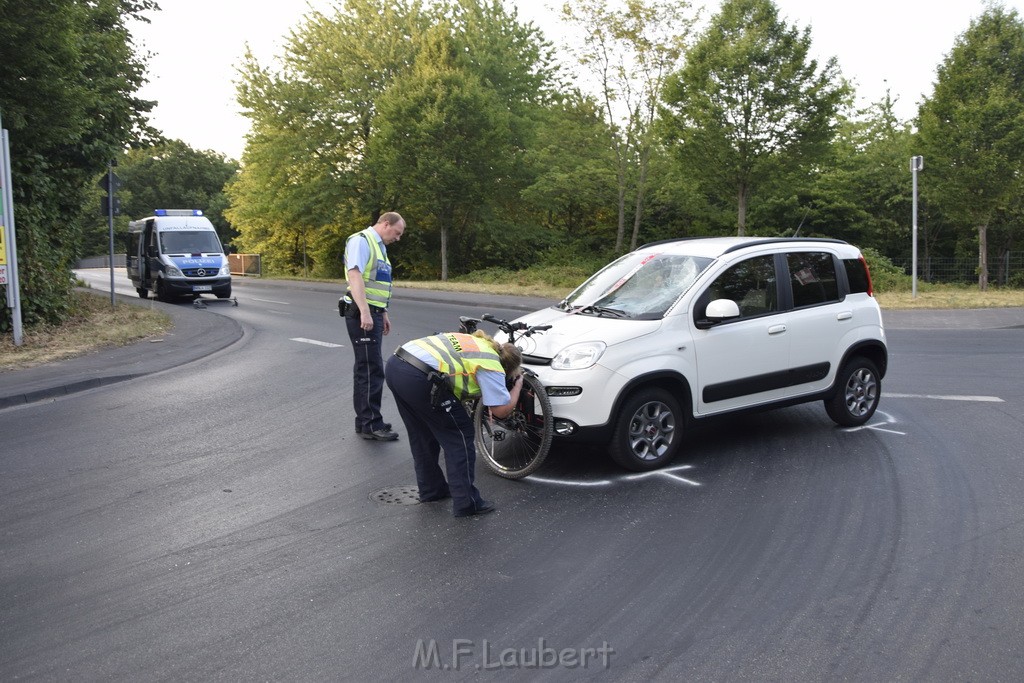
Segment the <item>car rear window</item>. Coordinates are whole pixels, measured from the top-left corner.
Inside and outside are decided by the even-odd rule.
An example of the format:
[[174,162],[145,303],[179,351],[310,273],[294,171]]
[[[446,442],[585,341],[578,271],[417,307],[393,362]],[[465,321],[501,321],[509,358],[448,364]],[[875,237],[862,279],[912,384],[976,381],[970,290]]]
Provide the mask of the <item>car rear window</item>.
[[869,277],[864,262],[860,259],[843,259],[843,262],[847,276],[851,293],[870,293]]

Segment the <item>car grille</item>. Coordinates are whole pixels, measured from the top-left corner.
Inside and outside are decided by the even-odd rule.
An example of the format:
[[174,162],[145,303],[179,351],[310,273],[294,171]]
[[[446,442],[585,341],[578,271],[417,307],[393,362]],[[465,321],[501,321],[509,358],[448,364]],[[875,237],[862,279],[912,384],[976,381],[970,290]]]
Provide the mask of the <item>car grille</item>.
[[215,277],[219,274],[219,268],[209,267],[211,268],[195,268],[183,269],[182,272],[185,277],[199,278],[206,277],[210,278]]

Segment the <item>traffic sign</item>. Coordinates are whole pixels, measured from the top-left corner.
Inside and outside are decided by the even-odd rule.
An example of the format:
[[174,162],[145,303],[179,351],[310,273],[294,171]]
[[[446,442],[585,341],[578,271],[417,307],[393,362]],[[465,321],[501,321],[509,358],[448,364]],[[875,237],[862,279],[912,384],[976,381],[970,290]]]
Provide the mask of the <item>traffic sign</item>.
[[[100,187],[110,193],[116,192],[122,186],[122,180],[115,174],[111,171],[103,175],[101,179],[98,183]],[[107,186],[112,184],[112,187]]]

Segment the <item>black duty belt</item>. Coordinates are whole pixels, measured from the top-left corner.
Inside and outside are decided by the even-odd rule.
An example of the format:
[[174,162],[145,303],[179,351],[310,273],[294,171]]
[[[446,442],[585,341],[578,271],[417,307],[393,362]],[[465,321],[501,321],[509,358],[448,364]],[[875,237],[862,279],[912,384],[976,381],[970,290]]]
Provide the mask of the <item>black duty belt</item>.
[[439,372],[434,368],[433,368],[402,347],[399,347],[395,352],[395,354],[398,358],[411,365],[425,374],[430,375]]

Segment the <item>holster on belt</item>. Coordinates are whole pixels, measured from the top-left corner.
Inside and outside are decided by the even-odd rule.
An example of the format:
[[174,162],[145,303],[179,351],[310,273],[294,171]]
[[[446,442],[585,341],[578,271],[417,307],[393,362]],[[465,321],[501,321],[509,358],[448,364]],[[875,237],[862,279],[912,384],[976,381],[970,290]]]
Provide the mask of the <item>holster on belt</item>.
[[431,385],[430,394],[430,404],[435,409],[441,408],[447,397],[453,393],[451,379],[447,374],[438,371],[422,361],[413,354],[400,347],[395,352],[396,356],[424,373],[427,377]]

